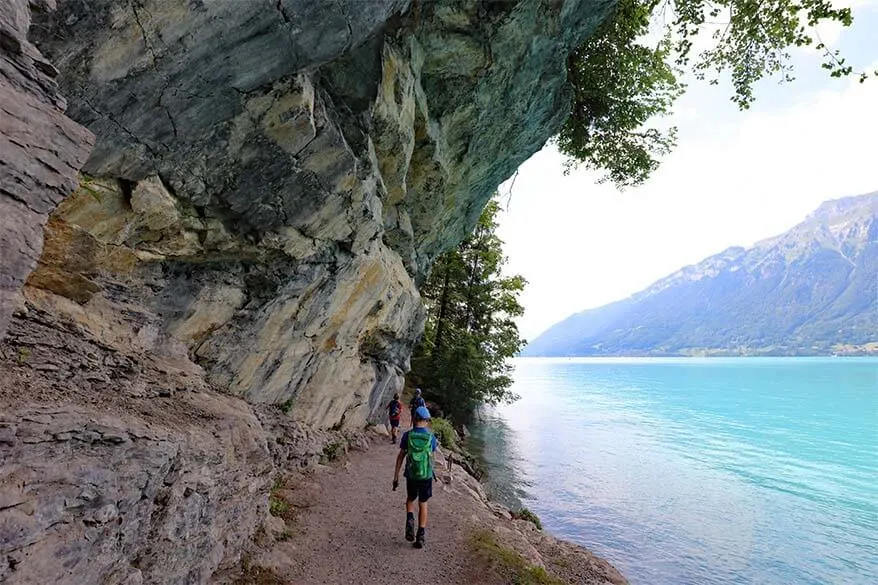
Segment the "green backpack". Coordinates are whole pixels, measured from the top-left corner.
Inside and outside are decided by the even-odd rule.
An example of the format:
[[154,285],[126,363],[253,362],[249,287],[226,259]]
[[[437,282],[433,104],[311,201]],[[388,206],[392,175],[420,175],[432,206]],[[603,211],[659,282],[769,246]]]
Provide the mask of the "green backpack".
[[432,447],[433,435],[429,432],[409,432],[407,442],[407,455],[409,466],[409,479],[418,480],[433,479],[433,474]]

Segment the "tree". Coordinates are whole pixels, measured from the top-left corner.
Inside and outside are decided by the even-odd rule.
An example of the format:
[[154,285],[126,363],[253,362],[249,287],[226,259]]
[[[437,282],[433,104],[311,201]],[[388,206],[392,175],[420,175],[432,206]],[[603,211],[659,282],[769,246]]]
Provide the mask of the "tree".
[[510,390],[511,383],[509,358],[517,354],[524,345],[514,319],[524,313],[517,298],[527,282],[520,276],[504,277],[501,272],[506,260],[502,251],[502,241],[496,236],[498,205],[493,199],[485,208],[472,234],[452,250],[440,257],[434,265],[430,276],[421,289],[427,315],[424,335],[414,354],[411,375],[424,389],[428,398],[439,403],[452,418],[460,422],[467,420],[479,404],[495,404],[514,400],[515,396]]
[[[731,99],[742,109],[748,109],[754,100],[753,85],[765,77],[777,75],[785,82],[793,80],[789,48],[812,46],[823,53],[823,66],[833,78],[857,74],[862,83],[868,74],[855,71],[838,52],[826,47],[815,32],[817,24],[828,21],[850,26],[853,20],[850,8],[834,8],[829,0],[619,0],[615,12],[594,34],[572,52],[568,60],[568,75],[574,94],[570,116],[556,139],[560,151],[568,157],[567,169],[580,164],[606,173],[601,181],[611,181],[620,187],[643,183],[658,166],[660,158],[676,145],[676,128],[655,127],[656,119],[667,114],[684,89],[677,77],[689,68],[697,78],[717,84],[720,76],[728,72],[734,91]],[[693,57],[693,41],[709,25],[720,25],[712,37],[712,46]],[[651,28],[663,31],[662,39],[652,47],[643,43]]]

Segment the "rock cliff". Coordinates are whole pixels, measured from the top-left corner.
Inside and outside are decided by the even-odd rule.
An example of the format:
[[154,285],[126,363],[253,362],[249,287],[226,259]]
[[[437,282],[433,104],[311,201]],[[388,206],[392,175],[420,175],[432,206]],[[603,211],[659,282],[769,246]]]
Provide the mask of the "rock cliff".
[[[55,81],[58,72],[26,38],[31,20],[31,9],[42,4],[27,0],[6,0],[0,10],[0,136],[0,261],[0,339],[4,335],[19,289],[37,261],[42,245],[43,229],[49,214],[63,197],[75,187],[75,176],[87,157],[94,139],[88,131],[64,116],[66,103],[59,93]],[[51,8],[50,0],[42,2],[44,10]]]
[[[463,238],[497,185],[559,129],[566,111],[565,64],[567,53],[607,15],[613,0],[423,1],[204,0],[66,0],[15,0],[1,8],[0,226],[0,332],[13,312],[13,300],[39,255],[0,349],[0,472],[0,581],[199,583],[234,561],[263,516],[270,473],[280,464],[269,414],[284,411],[284,423],[347,432],[360,428],[400,386],[424,319],[417,288],[436,256]],[[45,247],[39,252],[47,215],[74,185],[77,169],[81,186],[55,210],[45,229]],[[197,542],[183,554],[175,545]]]

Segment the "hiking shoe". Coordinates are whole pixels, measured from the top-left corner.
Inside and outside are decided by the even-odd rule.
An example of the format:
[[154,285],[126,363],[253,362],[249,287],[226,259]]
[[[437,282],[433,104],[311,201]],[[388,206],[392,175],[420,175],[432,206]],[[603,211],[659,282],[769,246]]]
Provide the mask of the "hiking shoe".
[[424,548],[425,544],[425,531],[423,528],[419,528],[417,532],[417,536],[414,543],[414,547],[419,549]]
[[405,532],[405,539],[410,542],[415,541],[414,526],[414,516],[409,516],[406,521]]

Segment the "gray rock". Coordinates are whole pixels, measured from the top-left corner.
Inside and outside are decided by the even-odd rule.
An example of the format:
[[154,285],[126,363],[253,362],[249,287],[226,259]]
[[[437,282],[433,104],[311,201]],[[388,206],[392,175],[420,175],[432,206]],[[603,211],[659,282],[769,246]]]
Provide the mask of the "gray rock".
[[[497,185],[559,129],[566,111],[565,68],[566,54],[606,16],[612,0],[511,1],[507,2],[378,0],[209,2],[177,0],[65,0],[55,12],[42,12],[30,35],[55,64],[71,116],[99,136],[80,189],[62,202],[47,226],[45,248],[12,320],[9,301],[36,260],[45,217],[69,188],[89,146],[89,136],[63,118],[48,67],[25,42],[26,1],[16,0],[2,8],[2,50],[23,82],[0,84],[1,107],[31,108],[0,120],[0,141],[13,163],[28,196],[0,182],[0,330],[9,319],[7,339],[0,344],[0,503],[0,563],[0,578],[13,583],[208,583],[215,572],[231,568],[266,515],[271,475],[278,470],[314,468],[352,448],[368,448],[369,440],[351,432],[380,417],[389,395],[401,389],[412,348],[423,330],[424,313],[417,287],[435,257],[462,239]],[[467,476],[451,486],[484,501],[482,486]],[[46,143],[59,160],[41,160]]]
[[[34,284],[81,302],[126,286],[127,301],[158,317],[153,336],[165,331],[192,351],[214,384],[257,403],[295,402],[294,416],[311,424],[357,428],[378,411],[388,395],[400,389],[411,349],[420,334],[424,317],[415,285],[438,254],[456,244],[472,226],[496,186],[558,130],[566,113],[565,66],[567,51],[593,30],[610,8],[612,0],[566,0],[549,3],[430,2],[410,11],[407,0],[312,2],[185,3],[179,0],[147,0],[132,8],[126,0],[105,0],[95,3],[63,2],[57,11],[43,16],[32,34],[43,51],[55,60],[72,115],[99,135],[98,143],[84,170],[126,183],[92,182],[100,197],[82,192],[56,214],[92,251],[86,269],[72,275],[62,257],[52,264],[65,270],[41,274]],[[162,274],[139,267],[145,263],[162,263]]]
[[42,230],[51,211],[76,185],[75,175],[84,162],[93,144],[94,138],[91,133],[63,115],[66,104],[58,91],[55,79],[57,72],[27,39],[32,10],[41,4],[44,11],[50,4],[23,0],[5,0],[0,7],[0,159],[3,163],[0,167],[0,340],[5,333],[9,318],[15,308],[18,291],[37,262],[42,246]]
[[[205,583],[216,569],[237,565],[242,548],[264,516],[272,466],[257,421],[238,400],[201,394],[198,402],[189,404],[222,421],[214,433],[195,419],[186,425],[156,427],[136,417],[119,418],[72,406],[63,412],[36,411],[52,418],[51,425],[86,429],[94,419],[107,430],[103,436],[135,433],[143,438],[135,442],[71,442],[60,459],[52,435],[42,434],[41,440],[16,443],[0,460],[0,502],[17,501],[23,504],[0,508],[0,558],[16,552],[14,568],[5,570],[8,583],[46,583],[71,584],[109,582]],[[24,419],[35,412],[26,410],[7,413],[12,419],[21,421],[18,434],[29,423]],[[200,485],[200,492],[186,494],[188,485]]]
[[368,430],[380,436],[385,437],[389,437],[390,433],[387,428],[387,425],[381,424],[376,424],[368,426]]

